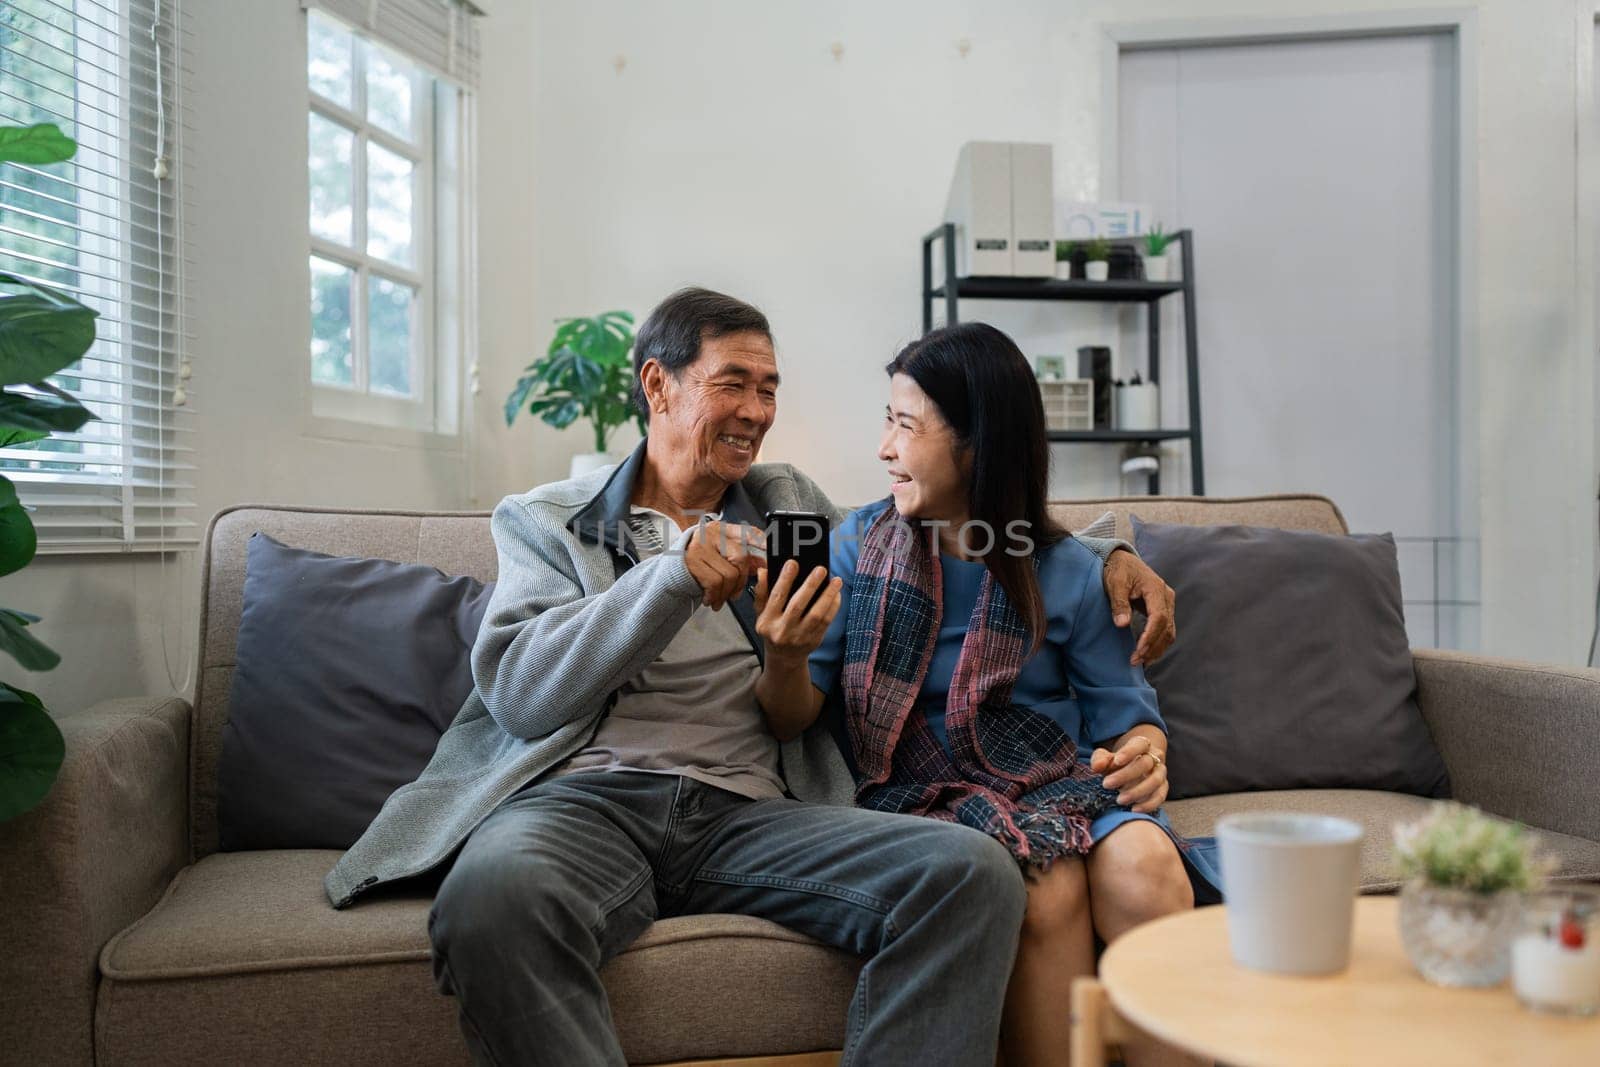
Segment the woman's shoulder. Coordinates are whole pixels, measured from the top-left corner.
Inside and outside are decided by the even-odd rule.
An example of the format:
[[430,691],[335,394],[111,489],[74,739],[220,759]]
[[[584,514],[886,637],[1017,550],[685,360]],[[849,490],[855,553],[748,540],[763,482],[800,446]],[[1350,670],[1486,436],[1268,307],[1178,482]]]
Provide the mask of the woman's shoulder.
[[850,533],[860,536],[880,515],[891,507],[893,502],[892,498],[886,498],[849,510],[836,528],[836,532]]
[[853,569],[860,553],[862,539],[875,520],[892,505],[892,499],[888,498],[848,511],[831,535],[830,562],[836,573],[847,573]]
[[1053,591],[1057,597],[1067,594],[1074,594],[1087,587],[1100,588],[1099,576],[1103,573],[1104,563],[1096,553],[1070,534],[1038,552],[1040,584],[1046,589]]

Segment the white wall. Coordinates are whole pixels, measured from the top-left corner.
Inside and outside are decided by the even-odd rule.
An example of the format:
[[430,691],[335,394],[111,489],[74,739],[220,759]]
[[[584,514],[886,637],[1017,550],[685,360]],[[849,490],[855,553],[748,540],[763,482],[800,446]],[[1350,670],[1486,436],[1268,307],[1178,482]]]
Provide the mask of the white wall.
[[[1053,142],[1060,195],[1099,196],[1103,24],[1112,21],[1418,8],[1420,1],[1013,0],[1005,5],[953,0],[749,4],[728,0],[500,0],[486,26],[480,117],[480,381],[465,452],[332,440],[303,424],[306,335],[303,20],[296,0],[216,0],[188,5],[196,44],[193,234],[197,261],[195,367],[202,513],[242,500],[432,507],[489,506],[503,494],[560,476],[585,437],[502,420],[501,401],[521,367],[547,343],[552,318],[622,306],[642,314],[674,287],[698,282],[752,299],[772,315],[786,377],[781,414],[765,454],[802,464],[842,501],[867,500],[883,489],[873,453],[884,390],[880,366],[919,331],[917,241],[939,218],[957,145],[975,137]],[[1575,13],[1566,0],[1485,0],[1478,12],[1478,183],[1477,332],[1485,649],[1573,663],[1586,651],[1594,558],[1594,357],[1576,343],[1580,307],[1575,287]],[[43,560],[6,581],[5,602],[45,615],[40,632],[69,658],[56,673],[21,679],[62,708],[105,696],[168,689],[162,651],[160,577],[154,560]],[[1096,320],[1062,334],[1060,308],[1008,309],[997,319],[1033,350],[1071,351]],[[179,671],[196,622],[193,579],[169,593],[167,640]],[[1103,491],[1110,462],[1092,450],[1076,449],[1057,491]]]
[[[880,365],[919,330],[917,240],[939,218],[957,145],[975,137],[1053,142],[1059,195],[1099,196],[1103,23],[1416,9],[1419,2],[1240,2],[1236,0],[1018,0],[1003,5],[937,0],[759,5],[707,0],[661,5],[635,0],[549,0],[535,8],[531,49],[534,265],[529,287],[537,343],[553,317],[621,305],[641,313],[679,284],[704,283],[752,299],[772,316],[786,377],[779,418],[765,455],[801,463],[841,500],[865,500],[883,489],[873,453],[883,392]],[[1478,6],[1478,253],[1468,300],[1475,303],[1485,650],[1573,662],[1585,652],[1594,569],[1593,356],[1577,345],[1575,290],[1575,16],[1566,0],[1490,0]],[[563,471],[561,451],[526,460],[527,433],[483,427],[481,453],[518,455],[495,472],[485,459],[476,490],[483,501]],[[1014,308],[993,316],[1038,352],[1061,310]],[[1058,491],[1104,489],[1105,460],[1082,448],[1058,454],[1076,471],[1057,478]],[[484,362],[484,392],[502,396],[515,376],[511,364]]]

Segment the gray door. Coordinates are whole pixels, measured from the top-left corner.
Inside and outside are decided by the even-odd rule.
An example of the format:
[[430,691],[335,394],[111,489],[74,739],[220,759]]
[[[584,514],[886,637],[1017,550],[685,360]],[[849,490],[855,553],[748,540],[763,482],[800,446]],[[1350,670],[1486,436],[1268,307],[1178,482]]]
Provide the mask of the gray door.
[[[1169,227],[1196,231],[1199,340],[1208,491],[1212,496],[1315,490],[1335,499],[1356,531],[1392,531],[1399,539],[1408,624],[1414,645],[1471,646],[1476,620],[1454,602],[1473,599],[1471,521],[1457,499],[1468,451],[1459,440],[1454,226],[1457,182],[1455,45],[1447,34],[1281,41],[1124,51],[1118,64],[1118,199],[1149,202]],[[1168,420],[1181,420],[1184,407],[1181,349],[1167,344],[1162,376]],[[1167,463],[1163,490],[1185,492],[1187,464]],[[1181,320],[1167,308],[1163,332],[1175,342],[1181,335]]]

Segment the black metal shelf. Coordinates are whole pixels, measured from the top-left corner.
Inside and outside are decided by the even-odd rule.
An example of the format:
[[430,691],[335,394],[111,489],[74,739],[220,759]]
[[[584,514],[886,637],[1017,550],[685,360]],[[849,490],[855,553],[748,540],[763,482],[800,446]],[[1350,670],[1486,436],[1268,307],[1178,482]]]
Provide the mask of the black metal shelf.
[[[973,299],[1022,300],[1049,300],[1091,302],[1152,302],[1170,294],[1184,292],[1184,283],[1175,281],[1161,282],[1121,279],[1104,281],[972,277],[958,279],[957,297]],[[946,290],[942,286],[929,294],[935,299],[946,299]]]
[[[922,245],[923,333],[932,331],[935,300],[944,302],[946,324],[957,323],[959,299],[1121,303],[1144,303],[1148,337],[1146,379],[1158,384],[1160,371],[1160,317],[1156,302],[1175,293],[1183,298],[1188,412],[1187,429],[1128,430],[1104,429],[1048,432],[1049,441],[1064,443],[1129,443],[1188,440],[1191,471],[1191,492],[1199,497],[1205,494],[1202,445],[1192,230],[1180,230],[1172,236],[1181,248],[1181,278],[1176,281],[1152,282],[1136,277],[1098,281],[1000,277],[956,277],[955,225],[947,222],[923,237]],[[933,285],[934,244],[939,240],[944,279],[955,279],[936,289]],[[1136,250],[1142,239],[1112,239],[1112,245]],[[1150,476],[1150,494],[1160,493],[1160,472]]]
[[1192,434],[1186,429],[1121,430],[1047,430],[1048,439],[1053,442],[1128,442],[1137,443],[1191,438]]

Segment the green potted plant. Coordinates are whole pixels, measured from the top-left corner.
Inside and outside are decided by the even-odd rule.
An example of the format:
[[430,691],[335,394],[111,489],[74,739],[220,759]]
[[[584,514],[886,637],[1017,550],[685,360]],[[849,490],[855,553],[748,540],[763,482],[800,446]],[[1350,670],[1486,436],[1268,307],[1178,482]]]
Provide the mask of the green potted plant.
[[1062,280],[1071,280],[1073,272],[1072,262],[1079,250],[1079,242],[1072,240],[1057,240],[1055,244],[1055,278]]
[[1173,240],[1173,236],[1164,232],[1161,226],[1158,222],[1151,227],[1144,239],[1144,247],[1143,262],[1145,279],[1149,281],[1169,281],[1169,261],[1167,257],[1168,248]]
[[565,429],[580,418],[587,420],[593,429],[594,452],[573,455],[569,474],[573,477],[618,461],[607,449],[612,432],[633,419],[643,434],[646,425],[644,415],[634,407],[631,391],[633,376],[630,354],[634,339],[632,314],[625,311],[608,311],[592,317],[560,319],[546,354],[527,367],[506,400],[505,417],[509,427],[523,408],[557,429]]
[[[95,417],[74,397],[44,380],[77,362],[94,342],[96,312],[55,290],[0,272],[0,448],[26,447],[51,436],[53,432],[75,432]],[[59,771],[65,753],[62,735],[38,696],[12,685],[0,682],[0,821],[8,820],[36,806],[47,795]],[[52,123],[25,127],[0,127],[0,161],[41,167],[72,158],[78,146]],[[0,577],[22,570],[36,555],[37,535],[13,482],[0,474]],[[11,608],[0,608],[0,650],[31,671],[52,670],[61,658],[29,630],[39,617]]]
[[1400,896],[1401,940],[1414,965],[1428,981],[1449,986],[1494,986],[1503,981],[1509,971],[1511,938],[1516,928],[1521,895],[1541,887],[1552,866],[1536,852],[1534,839],[1522,826],[1487,816],[1476,808],[1441,801],[1419,820],[1395,827],[1394,866],[1403,883]]
[[1097,238],[1085,243],[1086,261],[1086,277],[1091,281],[1107,281],[1109,274],[1109,262],[1111,247],[1109,240],[1102,238]]

